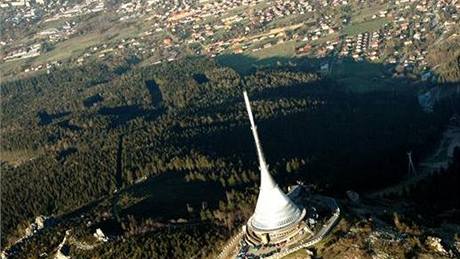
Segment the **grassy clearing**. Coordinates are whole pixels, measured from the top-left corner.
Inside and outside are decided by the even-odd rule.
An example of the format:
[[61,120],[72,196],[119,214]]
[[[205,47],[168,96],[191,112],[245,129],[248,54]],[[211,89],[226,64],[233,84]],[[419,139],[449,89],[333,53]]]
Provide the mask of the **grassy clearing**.
[[351,24],[346,26],[343,31],[344,33],[351,36],[366,32],[370,32],[378,30],[380,28],[389,21],[388,18],[377,18],[377,19],[365,22]]
[[356,12],[354,12],[352,17],[352,21],[356,23],[356,22],[361,23],[359,22],[364,22],[365,19],[367,19],[371,18],[374,14],[377,15],[379,11],[385,10],[386,6],[385,4],[381,4],[383,5],[379,5],[361,9],[356,10]]
[[104,34],[108,37],[114,37],[110,40],[112,41],[118,41],[124,39],[136,37],[141,33],[142,33],[142,26],[138,26],[133,24],[133,25],[128,26],[124,27],[116,27],[109,30]]
[[8,163],[14,166],[18,166],[23,163],[34,158],[39,156],[43,152],[39,150],[16,150],[14,151],[1,151],[0,154],[0,160]]
[[295,52],[296,42],[294,41],[287,41],[282,43],[271,46],[272,47],[262,49],[256,52],[252,52],[248,55],[250,56],[259,59],[263,59],[275,57],[284,57],[289,58],[295,56]]
[[251,72],[255,67],[268,66],[272,66],[277,65],[278,60],[279,61],[284,63],[291,58],[295,57],[295,49],[297,45],[296,41],[286,41],[288,42],[281,43],[268,48],[262,49],[256,52],[247,51],[243,54],[225,54],[217,56],[217,60],[221,65],[230,67],[235,70],[239,73],[244,75]]
[[220,55],[216,58],[218,63],[224,66],[226,66],[230,67],[236,71],[241,74],[246,74],[253,69],[253,65],[255,64],[255,60],[246,55],[236,54],[227,54],[223,55]]
[[384,75],[384,69],[382,65],[365,62],[356,62],[349,60],[345,60],[340,64],[336,64],[333,68],[331,76],[336,80],[344,85],[349,89],[354,92],[366,92],[382,90],[392,90],[393,86],[386,80],[381,77]]
[[309,14],[299,14],[297,15],[293,15],[282,17],[284,18],[277,19],[269,23],[267,27],[270,28],[289,27],[294,24],[294,25],[297,24],[301,23],[303,24],[308,23],[314,21]]
[[312,45],[319,45],[327,42],[328,41],[333,41],[337,39],[338,39],[339,35],[338,33],[332,33],[328,35],[320,38],[311,42]]
[[366,62],[357,62],[350,60],[342,60],[344,61],[340,64],[336,65],[334,69],[334,76],[339,77],[353,76],[360,77],[364,77],[377,76],[382,74],[383,70],[382,66],[378,64],[373,64]]
[[100,43],[102,35],[98,33],[92,33],[85,35],[72,38],[56,45],[54,49],[41,55],[35,59],[35,62],[40,63],[53,60],[60,60],[72,57],[76,54],[82,54],[85,49],[96,44]]
[[357,77],[352,77],[348,78],[338,79],[337,81],[344,85],[350,90],[357,93],[362,93],[376,91],[383,89],[385,85],[383,85],[379,82],[361,78]]

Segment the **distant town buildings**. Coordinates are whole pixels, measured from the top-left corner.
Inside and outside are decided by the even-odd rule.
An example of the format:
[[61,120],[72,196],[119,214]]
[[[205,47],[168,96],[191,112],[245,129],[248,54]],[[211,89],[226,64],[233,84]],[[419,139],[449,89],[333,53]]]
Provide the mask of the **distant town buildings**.
[[[350,57],[357,61],[364,60],[405,67],[400,76],[410,71],[420,75],[430,71],[427,56],[430,44],[455,30],[459,20],[459,2],[455,0],[438,1],[434,0],[392,0],[385,4],[379,2],[366,4],[362,1],[294,0],[276,0],[267,4],[267,0],[180,1],[176,3],[164,0],[135,0],[109,6],[105,0],[87,0],[77,4],[64,3],[60,4],[55,0],[3,0],[0,5],[5,14],[4,25],[13,28],[21,24],[34,24],[40,22],[44,25],[31,32],[33,36],[19,44],[13,35],[3,34],[0,39],[1,46],[0,59],[5,62],[21,59],[33,58],[59,47],[61,42],[79,38],[86,43],[90,33],[98,33],[96,28],[92,31],[86,31],[85,21],[95,13],[108,14],[120,23],[119,29],[127,28],[117,37],[105,36],[93,42],[83,51],[74,52],[77,57],[47,60],[80,65],[91,60],[103,60],[112,57],[136,56],[140,59],[150,59],[154,63],[176,60],[188,55],[205,55],[211,57],[225,53],[258,55],[258,52],[287,44],[295,43],[295,55],[307,56],[321,58],[329,56]],[[360,15],[360,7],[369,10],[367,15]],[[46,26],[54,21],[59,21],[58,25]],[[77,39],[73,44],[81,44]],[[31,71],[32,67],[23,69]],[[112,27],[118,24],[111,22]]]

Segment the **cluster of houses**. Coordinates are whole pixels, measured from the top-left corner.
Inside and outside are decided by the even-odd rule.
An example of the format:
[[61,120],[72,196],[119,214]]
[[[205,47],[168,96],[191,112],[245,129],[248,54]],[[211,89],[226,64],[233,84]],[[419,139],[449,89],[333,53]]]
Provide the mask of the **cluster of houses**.
[[257,20],[258,24],[265,25],[267,24],[275,19],[282,17],[301,14],[302,15],[314,11],[314,7],[307,1],[303,0],[297,1],[286,1],[278,0],[263,9],[259,10],[255,12],[254,20]]
[[[43,50],[43,45],[42,40],[48,40],[47,45],[68,39],[72,35],[76,32],[75,28],[77,23],[73,22],[65,22],[63,25],[56,27],[49,28],[41,31],[36,34],[36,39],[38,39],[38,44],[36,40],[29,45],[20,45],[10,49],[10,51],[4,55],[3,60],[5,62],[13,61],[28,58],[36,57],[42,54]],[[7,45],[7,41],[1,41],[0,44],[3,46]],[[31,71],[36,71],[35,69]]]
[[39,21],[43,20],[45,22],[57,20],[65,18],[71,18],[82,15],[103,11],[105,7],[104,0],[86,0],[79,4],[72,5],[67,1],[61,2],[58,0],[2,0],[0,3],[0,9],[4,9],[6,12],[10,11],[10,15],[5,16],[5,23],[11,23],[30,22]]
[[34,4],[44,5],[44,0],[36,0],[32,1],[28,0],[2,0],[0,3],[0,8],[19,7],[29,7]]
[[459,20],[460,1],[451,1],[447,0],[443,1],[429,0],[416,1],[414,0],[400,0],[393,3],[388,9],[379,11],[377,14],[372,15],[371,20],[377,19],[385,17],[389,17],[388,22],[380,28],[374,31],[370,31],[351,36],[344,37],[339,52],[339,56],[349,56],[358,61],[364,60],[373,61],[381,61],[387,64],[393,64],[395,68],[395,76],[404,76],[411,73],[417,73],[421,75],[421,80],[428,81],[433,74],[429,72],[429,65],[427,61],[427,56],[430,45],[450,31]]
[[[0,4],[1,8],[8,8],[4,22],[7,25],[14,27],[20,23],[33,24],[39,22],[48,22],[63,19],[73,18],[82,15],[98,12],[104,10],[104,0],[87,0],[80,4],[70,5],[67,1],[62,4],[55,0],[48,1],[42,0],[21,0],[23,4],[19,5],[11,4],[15,2],[6,1]],[[41,47],[44,40],[54,43],[67,39],[76,32],[75,28],[77,25],[75,21],[68,22],[66,20],[63,25],[58,26],[45,29],[37,32],[35,36],[36,40],[28,45],[20,46],[15,46],[9,48],[9,52],[3,55],[3,61],[10,61],[27,58],[35,57],[41,54]],[[2,46],[11,45],[15,45],[15,40],[8,38],[1,39]],[[31,66],[30,71],[36,71]]]
[[367,32],[361,33],[354,37],[352,36],[346,37],[345,41],[339,54],[339,56],[352,56],[355,61],[361,61],[365,58],[370,59],[368,60],[374,61],[378,60],[380,56],[379,53],[379,48],[381,44],[381,35],[379,31],[375,31],[371,33]]
[[48,7],[50,11],[47,14],[43,22],[47,22],[62,19],[69,18],[73,18],[79,16],[87,15],[88,14],[101,12],[105,9],[105,5],[104,0],[87,0],[78,4],[72,5],[65,1],[60,7],[56,9],[54,3],[50,2],[47,7]]
[[39,56],[41,52],[41,44],[37,43],[39,44],[33,44],[33,45],[22,48],[17,49],[11,52],[2,59],[6,62],[10,61],[34,57]]
[[73,22],[65,22],[63,25],[56,27],[49,28],[45,30],[38,32],[38,35],[48,39],[50,43],[54,43],[63,40],[67,39],[76,32],[76,28],[75,30],[76,25],[77,25],[75,21],[71,21]]
[[34,65],[29,67],[24,70],[25,73],[37,71],[44,69],[46,69],[46,73],[48,74],[51,73],[52,70],[62,65],[62,62],[58,61],[53,61],[45,64]]
[[[167,0],[138,0],[126,1],[109,7],[104,0],[86,0],[77,4],[64,3],[58,4],[57,0],[23,0],[24,5],[16,5],[18,11],[6,18],[5,23],[34,22],[38,20],[45,22],[57,20],[65,22],[58,26],[36,32],[35,41],[28,46],[9,48],[3,47],[15,45],[12,39],[0,39],[1,47],[9,50],[1,55],[4,62],[24,58],[36,57],[47,50],[41,47],[40,39],[52,44],[72,38],[79,30],[84,21],[76,22],[74,18],[103,11],[110,12],[122,23],[138,22],[142,25],[141,30],[110,42],[101,42],[86,49],[81,56],[62,61],[81,65],[92,59],[105,59],[111,56],[135,55],[140,59],[149,59],[156,63],[175,60],[191,54],[214,57],[222,53],[246,53],[255,52],[288,42],[296,42],[296,55],[309,55],[315,57],[324,57],[328,55],[350,56],[356,60],[365,60],[383,62],[403,67],[397,71],[405,72],[410,71],[426,70],[427,64],[426,57],[429,45],[453,29],[459,19],[460,0],[393,0],[386,4],[376,3],[379,7],[361,22],[371,22],[377,19],[385,20],[386,24],[368,31],[347,34],[343,28],[354,25],[353,17],[340,19],[325,11],[334,7],[337,11],[351,5],[370,6],[366,1],[353,2],[342,0],[277,0],[268,2],[267,0],[224,0],[220,1],[202,0],[171,1]],[[15,0],[5,0],[0,6],[11,9]]]
[[[319,7],[318,3],[328,3],[325,1],[309,1],[305,0],[291,1],[281,1],[279,0],[269,5],[262,5],[250,12],[245,12],[235,15],[223,18],[210,24],[204,24],[203,29],[198,25],[194,26],[191,41],[199,41],[205,45],[203,53],[213,56],[229,50],[235,53],[241,53],[248,50],[255,52],[265,48],[269,48],[274,45],[281,44],[287,41],[313,41],[330,34],[335,33],[337,28],[332,23],[332,18],[326,15],[322,16],[316,20],[313,19],[313,14]],[[272,22],[291,16],[303,16],[303,20],[297,23],[283,26],[274,27]],[[220,30],[228,31],[229,37],[212,37],[220,32]],[[312,22],[313,26],[305,27],[306,21]],[[256,5],[258,2],[248,2],[249,5]],[[307,30],[307,33],[297,33],[301,30]],[[231,31],[236,31],[236,34]]]
[[402,71],[402,74],[414,71],[425,71],[428,64],[426,58],[430,45],[434,43],[437,39],[442,39],[446,33],[452,29],[453,24],[459,22],[459,16],[460,2],[453,0],[445,0],[441,1],[433,0],[423,0],[419,1],[409,0],[400,0],[396,2],[396,8],[392,11],[393,21],[385,32],[385,41],[391,41],[395,46],[392,52],[387,59],[387,63],[397,64],[399,67],[398,71]]
[[[22,23],[25,24],[32,24],[40,20],[42,16],[41,10],[46,6],[43,0],[0,0],[0,9],[2,13],[2,25],[5,29],[9,24],[11,27],[15,27]],[[2,38],[3,43],[8,41]]]

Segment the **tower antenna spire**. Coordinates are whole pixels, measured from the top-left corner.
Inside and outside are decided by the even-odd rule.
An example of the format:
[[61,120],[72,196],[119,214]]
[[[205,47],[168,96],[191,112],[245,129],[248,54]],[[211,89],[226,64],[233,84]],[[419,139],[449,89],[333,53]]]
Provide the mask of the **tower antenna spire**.
[[246,91],[243,92],[246,106],[251,126],[251,130],[253,134],[254,139],[256,146],[258,156],[259,164],[259,168],[261,172],[261,189],[264,189],[269,187],[272,188],[277,185],[276,184],[273,179],[269,173],[267,164],[264,157],[263,152],[260,141],[258,135],[257,128],[255,124],[249,98]]
[[255,124],[249,98],[246,91],[244,91],[244,98],[251,126],[251,131],[252,131],[256,146],[260,167],[267,167],[265,160],[260,142],[258,135],[257,128]]

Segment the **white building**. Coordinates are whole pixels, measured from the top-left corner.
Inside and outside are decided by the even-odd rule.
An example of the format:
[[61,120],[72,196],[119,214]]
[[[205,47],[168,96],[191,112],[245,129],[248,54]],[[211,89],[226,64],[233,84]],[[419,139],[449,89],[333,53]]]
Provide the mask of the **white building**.
[[306,214],[306,210],[297,206],[279,187],[270,174],[266,163],[263,154],[257,131],[253,117],[249,99],[246,92],[244,92],[244,98],[251,125],[251,129],[255,140],[259,162],[261,175],[261,179],[260,190],[255,211],[244,227],[245,234],[245,238],[249,243],[256,244],[279,243],[286,241],[300,233],[306,226],[303,220]]

